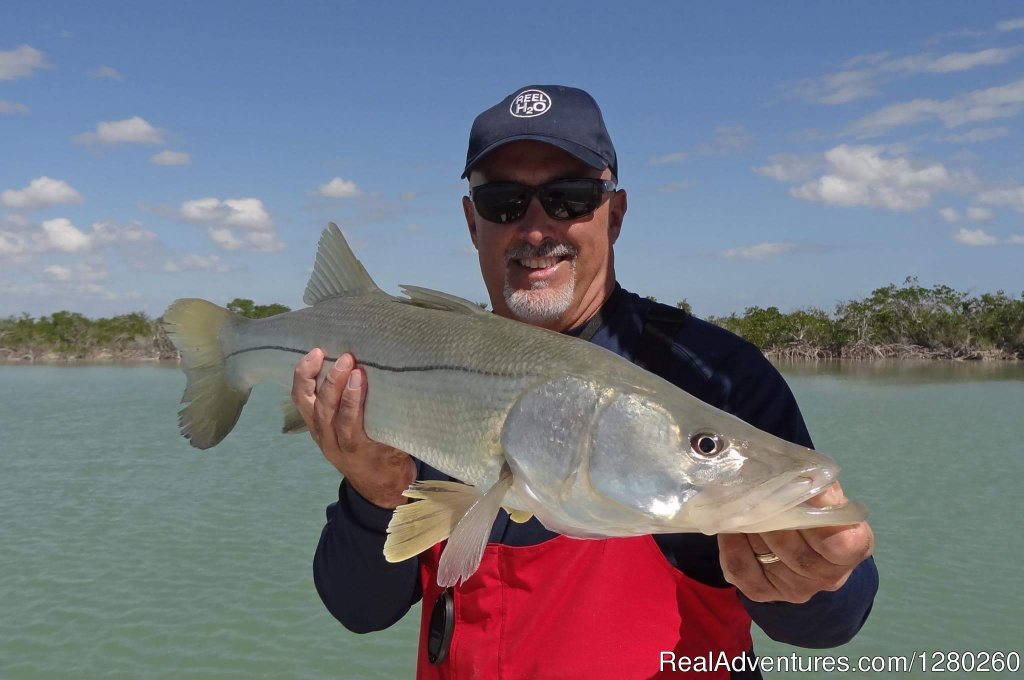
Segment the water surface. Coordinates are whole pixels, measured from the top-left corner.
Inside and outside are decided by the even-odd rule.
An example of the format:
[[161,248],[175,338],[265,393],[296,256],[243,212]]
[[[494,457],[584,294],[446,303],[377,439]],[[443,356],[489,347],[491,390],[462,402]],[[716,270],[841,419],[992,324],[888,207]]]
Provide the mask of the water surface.
[[[178,435],[175,414],[185,378],[175,369],[146,366],[1,366],[0,377],[0,678],[100,677],[193,678],[392,678],[413,676],[418,608],[387,632],[358,637],[343,630],[322,607],[312,583],[311,560],[327,505],[336,495],[339,478],[306,436],[278,435],[282,394],[271,387],[259,387],[232,435],[212,451],[196,452]],[[847,655],[908,654],[923,650],[1022,650],[1024,594],[1019,582],[1024,555],[1018,498],[1024,476],[1024,367],[1006,364],[845,365],[801,364],[784,367],[818,447],[840,459],[847,492],[871,506],[882,585],[871,619],[857,639],[839,651]],[[761,654],[789,654],[792,649],[758,637]]]

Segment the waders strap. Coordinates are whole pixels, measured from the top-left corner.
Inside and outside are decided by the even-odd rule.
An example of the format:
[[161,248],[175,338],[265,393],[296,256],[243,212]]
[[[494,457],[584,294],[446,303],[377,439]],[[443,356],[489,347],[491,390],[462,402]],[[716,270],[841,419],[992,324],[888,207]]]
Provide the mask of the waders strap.
[[653,305],[647,315],[634,360],[634,363],[659,376],[665,377],[670,364],[672,348],[675,340],[689,316],[686,311],[662,305]]
[[621,287],[616,283],[612,293],[608,299],[604,304],[588,321],[583,327],[583,329],[575,336],[590,343],[596,334],[605,323],[605,319],[613,317],[621,301],[622,295]]

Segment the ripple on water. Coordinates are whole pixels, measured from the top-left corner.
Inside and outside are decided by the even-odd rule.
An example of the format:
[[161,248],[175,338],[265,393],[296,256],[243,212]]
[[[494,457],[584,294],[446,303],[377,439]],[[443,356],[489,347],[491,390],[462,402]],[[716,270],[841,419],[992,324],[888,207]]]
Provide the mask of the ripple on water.
[[[413,675],[418,609],[386,633],[362,636],[347,633],[324,611],[311,581],[311,559],[322,524],[324,506],[336,497],[338,478],[306,438],[277,435],[281,392],[259,389],[236,430],[220,447],[203,453],[190,449],[177,434],[175,417],[183,379],[177,371],[154,368],[0,368],[0,453],[3,463],[0,485],[0,679],[111,676],[158,678],[395,678]],[[999,380],[918,379],[904,372],[894,379],[833,371],[824,377],[802,374],[791,379],[817,445],[841,460],[845,488],[872,508],[882,586],[870,621],[845,654],[900,654],[922,649],[1007,649],[1020,644],[1018,613],[1024,606],[1024,592],[1016,583],[1024,553],[1015,507],[1024,472],[1023,382],[1001,372]],[[790,653],[790,649],[759,638],[761,653]]]

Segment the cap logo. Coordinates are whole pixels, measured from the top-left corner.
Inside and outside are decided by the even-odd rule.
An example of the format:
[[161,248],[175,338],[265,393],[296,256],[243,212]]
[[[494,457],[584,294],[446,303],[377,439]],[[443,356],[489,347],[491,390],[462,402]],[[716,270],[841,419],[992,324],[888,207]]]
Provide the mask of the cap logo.
[[528,89],[518,94],[513,100],[510,106],[510,111],[511,115],[521,118],[529,118],[538,116],[543,114],[550,110],[552,104],[551,99],[546,93],[538,89]]

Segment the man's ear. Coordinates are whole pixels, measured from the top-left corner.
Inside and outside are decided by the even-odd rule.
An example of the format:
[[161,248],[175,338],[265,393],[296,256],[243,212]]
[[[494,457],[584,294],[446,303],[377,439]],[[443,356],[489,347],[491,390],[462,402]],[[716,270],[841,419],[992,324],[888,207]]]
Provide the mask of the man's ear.
[[462,204],[467,225],[473,245],[477,248],[477,233],[475,217],[475,211],[474,206],[471,200],[468,196],[464,196],[462,200]]
[[609,227],[611,243],[615,243],[620,234],[624,218],[627,208],[627,195],[625,190],[619,189],[612,196],[609,202]]

